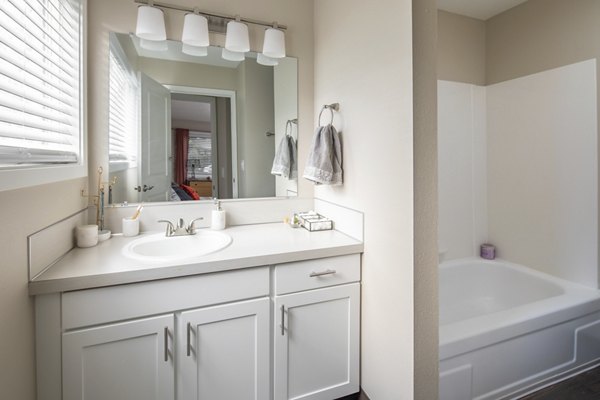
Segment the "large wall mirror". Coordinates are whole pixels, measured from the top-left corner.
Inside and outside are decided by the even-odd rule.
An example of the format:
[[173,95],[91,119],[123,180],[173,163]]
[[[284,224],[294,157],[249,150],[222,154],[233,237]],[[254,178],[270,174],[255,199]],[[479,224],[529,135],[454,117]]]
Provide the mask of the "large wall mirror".
[[111,178],[117,177],[110,194],[111,203],[169,201],[266,197],[297,195],[297,180],[271,174],[271,169],[277,148],[286,135],[297,141],[298,88],[297,83],[297,59],[289,57],[279,60],[276,66],[265,66],[257,63],[256,54],[247,53],[244,61],[229,61],[222,58],[222,48],[210,46],[204,56],[184,54],[181,42],[144,43],[132,34],[110,33],[109,90],[109,170]]

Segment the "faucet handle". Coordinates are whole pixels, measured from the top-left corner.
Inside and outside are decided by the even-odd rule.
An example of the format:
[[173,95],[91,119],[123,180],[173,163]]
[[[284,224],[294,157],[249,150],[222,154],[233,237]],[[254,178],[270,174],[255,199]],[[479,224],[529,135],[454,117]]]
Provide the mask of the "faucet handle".
[[188,233],[188,234],[192,235],[195,234],[195,227],[194,223],[197,221],[205,219],[202,217],[198,217],[189,222],[189,223],[186,229]]
[[167,224],[166,231],[166,236],[171,236],[174,234],[175,228],[172,222],[167,220],[159,220],[156,222],[161,223],[165,223]]

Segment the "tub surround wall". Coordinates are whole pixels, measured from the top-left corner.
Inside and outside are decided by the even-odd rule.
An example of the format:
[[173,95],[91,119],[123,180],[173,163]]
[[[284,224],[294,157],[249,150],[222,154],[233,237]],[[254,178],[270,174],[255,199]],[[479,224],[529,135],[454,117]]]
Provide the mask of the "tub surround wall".
[[498,256],[568,280],[596,288],[598,282],[596,242],[598,238],[597,209],[598,169],[597,165],[596,60],[579,63],[484,87],[454,82],[439,81],[439,130],[440,250],[447,250],[446,260],[478,255],[478,244],[488,241],[496,245]]
[[438,204],[439,216],[439,250],[443,256],[444,260],[448,260],[473,256],[477,254],[479,245],[487,241],[488,232],[487,228],[486,139],[486,87],[456,82],[438,81],[438,182],[439,200]]
[[492,85],[487,88],[488,182],[489,240],[498,246],[498,256],[593,288],[598,286],[598,257],[597,252],[598,230],[598,184],[596,90],[596,60],[591,60]]

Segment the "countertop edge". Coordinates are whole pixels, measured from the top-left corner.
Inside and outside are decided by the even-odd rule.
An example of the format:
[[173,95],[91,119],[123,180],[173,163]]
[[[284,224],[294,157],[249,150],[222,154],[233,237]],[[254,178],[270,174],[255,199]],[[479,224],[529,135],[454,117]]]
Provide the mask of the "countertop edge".
[[322,258],[361,253],[365,250],[363,242],[354,244],[334,246],[330,247],[281,253],[265,254],[261,255],[228,259],[176,266],[172,266],[113,273],[101,274],[50,280],[30,281],[28,285],[28,292],[30,296],[49,294],[111,286],[174,278],[248,268]]

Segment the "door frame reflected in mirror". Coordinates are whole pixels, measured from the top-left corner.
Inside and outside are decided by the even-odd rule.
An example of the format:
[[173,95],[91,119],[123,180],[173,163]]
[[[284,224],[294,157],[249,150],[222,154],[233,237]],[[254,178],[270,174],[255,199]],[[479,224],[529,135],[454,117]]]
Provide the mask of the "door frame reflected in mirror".
[[[187,86],[169,85],[162,85],[173,94],[182,94],[225,98],[229,100],[230,106],[230,133],[232,143],[237,143],[237,119],[236,98],[236,94],[234,90],[191,87]],[[237,150],[237,146],[231,146],[231,178],[232,198],[238,198],[238,191]],[[218,176],[219,172],[217,170],[216,175]]]

